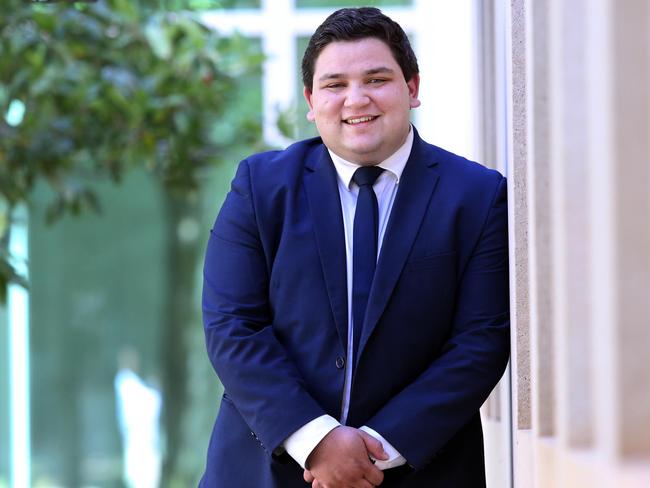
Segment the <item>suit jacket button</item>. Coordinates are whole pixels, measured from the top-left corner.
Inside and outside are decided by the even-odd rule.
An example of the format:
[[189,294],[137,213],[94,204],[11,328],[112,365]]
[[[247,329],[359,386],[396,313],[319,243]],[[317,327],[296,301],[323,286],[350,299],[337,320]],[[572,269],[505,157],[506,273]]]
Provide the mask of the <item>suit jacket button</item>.
[[338,356],[336,359],[335,366],[336,364],[337,369],[343,369],[345,365],[345,360],[342,356]]

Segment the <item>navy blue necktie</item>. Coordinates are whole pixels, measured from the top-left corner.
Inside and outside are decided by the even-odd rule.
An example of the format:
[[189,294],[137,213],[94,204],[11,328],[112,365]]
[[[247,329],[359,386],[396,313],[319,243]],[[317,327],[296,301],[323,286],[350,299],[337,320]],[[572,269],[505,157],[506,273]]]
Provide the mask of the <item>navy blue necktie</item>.
[[352,289],[353,339],[353,349],[356,361],[362,329],[364,324],[364,318],[377,260],[378,234],[378,205],[373,185],[384,169],[375,166],[366,166],[356,170],[352,179],[359,187],[359,191],[354,218],[353,237],[353,266]]

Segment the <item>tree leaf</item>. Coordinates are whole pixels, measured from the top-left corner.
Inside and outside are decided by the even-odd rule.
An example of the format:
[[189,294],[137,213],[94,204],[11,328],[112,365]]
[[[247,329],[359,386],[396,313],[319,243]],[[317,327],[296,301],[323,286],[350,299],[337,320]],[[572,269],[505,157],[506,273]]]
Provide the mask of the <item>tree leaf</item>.
[[154,54],[160,59],[167,60],[171,57],[172,49],[171,41],[165,28],[164,28],[156,17],[145,26],[145,35]]

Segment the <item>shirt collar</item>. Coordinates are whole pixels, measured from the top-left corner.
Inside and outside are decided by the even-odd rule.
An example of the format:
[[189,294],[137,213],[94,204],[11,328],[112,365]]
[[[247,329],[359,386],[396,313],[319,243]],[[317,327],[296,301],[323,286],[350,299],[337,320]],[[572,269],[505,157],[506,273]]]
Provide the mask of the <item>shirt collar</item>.
[[[395,178],[395,182],[399,183],[400,178],[409,157],[412,148],[414,136],[412,127],[409,127],[409,131],[406,139],[403,145],[398,148],[394,153],[385,160],[377,165],[385,170]],[[333,162],[338,176],[345,186],[349,189],[351,184],[352,178],[354,173],[361,165],[349,162],[337,155],[328,148],[328,151]]]

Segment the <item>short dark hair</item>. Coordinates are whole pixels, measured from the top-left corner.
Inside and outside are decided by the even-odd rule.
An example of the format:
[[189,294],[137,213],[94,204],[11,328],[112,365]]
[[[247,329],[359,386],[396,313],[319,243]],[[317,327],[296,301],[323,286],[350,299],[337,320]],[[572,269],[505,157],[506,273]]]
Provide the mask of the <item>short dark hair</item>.
[[329,43],[337,41],[353,41],[368,38],[377,38],[387,44],[401,69],[406,81],[410,81],[413,76],[419,72],[417,60],[407,36],[400,25],[382,13],[379,9],[371,7],[362,7],[360,8],[345,8],[335,11],[320,25],[312,36],[306,49],[302,61],[302,78],[304,86],[311,92],[313,88],[313,78],[316,61],[321,52]]

